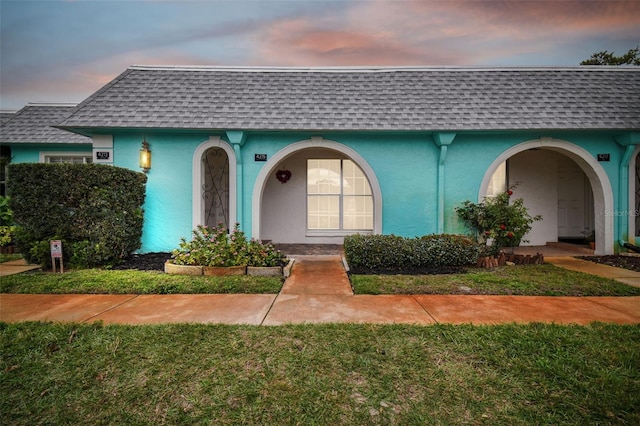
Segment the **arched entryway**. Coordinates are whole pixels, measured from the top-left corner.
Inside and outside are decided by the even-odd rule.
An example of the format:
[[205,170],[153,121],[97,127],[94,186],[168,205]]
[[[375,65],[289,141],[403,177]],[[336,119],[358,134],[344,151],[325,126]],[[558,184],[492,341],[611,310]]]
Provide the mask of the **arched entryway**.
[[[559,236],[564,233],[569,236],[595,231],[596,254],[611,254],[614,250],[614,224],[611,215],[605,213],[613,211],[613,195],[609,180],[604,170],[591,154],[582,148],[569,142],[548,138],[521,143],[503,152],[489,167],[480,186],[479,200],[491,191],[492,179],[495,172],[509,160],[510,184],[535,176],[536,182],[529,181],[523,184],[525,204],[536,205],[535,214],[542,214],[543,221],[534,223],[530,239],[533,245],[543,244],[550,241],[557,241]],[[580,208],[581,203],[589,208]]]
[[[311,139],[291,144],[274,155],[265,165],[257,177],[252,200],[252,237],[282,243],[298,243],[341,244],[344,236],[354,233],[382,233],[382,199],[378,181],[368,163],[356,152],[347,146],[320,138]],[[331,188],[327,194],[317,195],[311,187],[319,180],[326,180]],[[320,199],[327,200],[331,199],[336,202],[324,204],[334,213],[324,214],[322,203],[315,205]],[[322,185],[318,185],[318,191],[322,192]],[[358,182],[356,186],[350,184]]]
[[193,202],[193,229],[199,225],[216,226],[221,223],[228,228],[232,227],[236,221],[236,165],[234,152],[230,145],[218,137],[212,137],[197,147],[194,153],[192,166],[193,174],[192,190]]

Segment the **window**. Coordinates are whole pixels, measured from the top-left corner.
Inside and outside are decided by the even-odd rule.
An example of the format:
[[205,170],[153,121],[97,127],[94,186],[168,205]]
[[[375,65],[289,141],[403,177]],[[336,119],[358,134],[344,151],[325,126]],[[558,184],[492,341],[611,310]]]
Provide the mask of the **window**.
[[373,230],[373,200],[370,185],[362,170],[351,160],[329,159],[308,159],[307,164],[307,229],[312,230]]
[[68,163],[85,164],[92,163],[92,154],[86,155],[79,154],[79,155],[57,154],[44,155],[44,163]]

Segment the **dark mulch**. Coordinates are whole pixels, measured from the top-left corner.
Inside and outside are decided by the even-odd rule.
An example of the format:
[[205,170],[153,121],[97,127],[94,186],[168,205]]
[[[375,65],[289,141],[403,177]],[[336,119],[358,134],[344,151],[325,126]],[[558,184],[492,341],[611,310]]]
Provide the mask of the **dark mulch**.
[[379,269],[379,270],[364,268],[357,268],[350,267],[349,274],[364,275],[425,275],[448,274],[458,274],[467,272],[466,268],[458,267],[443,266],[441,267],[431,267],[427,268],[413,267],[406,267],[390,269]]
[[634,256],[606,255],[602,256],[580,256],[577,258],[598,263],[640,272],[640,257]]
[[[112,269],[120,270],[132,269],[154,271],[164,271],[164,263],[171,258],[171,253],[158,252],[160,253],[134,254],[120,264],[114,266]],[[350,273],[366,275],[367,274],[387,274],[396,275],[398,274],[411,275],[465,273],[465,268],[441,267],[443,268],[409,268],[386,270],[373,270],[357,268],[352,268]],[[640,257],[631,256],[609,255],[603,256],[579,256],[578,258],[590,261],[640,272]]]
[[118,270],[134,269],[148,271],[164,271],[164,263],[172,257],[170,253],[159,252],[157,253],[133,254],[121,263],[116,265],[111,269]]

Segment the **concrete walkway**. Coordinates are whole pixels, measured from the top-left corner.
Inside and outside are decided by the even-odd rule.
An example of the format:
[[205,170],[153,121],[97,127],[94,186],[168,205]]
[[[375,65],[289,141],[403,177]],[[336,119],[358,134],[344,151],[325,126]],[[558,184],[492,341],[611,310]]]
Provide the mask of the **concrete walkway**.
[[41,265],[30,265],[23,259],[16,260],[5,262],[0,264],[0,277],[5,276],[11,275],[28,271],[41,269]]
[[[151,324],[185,322],[266,325],[278,325],[294,323],[395,323],[410,324],[461,323],[484,324],[543,322],[586,324],[596,321],[629,324],[640,324],[640,297],[546,297],[530,296],[396,295],[354,295],[339,256],[297,256],[290,276],[278,295],[48,295],[0,294],[0,322],[34,321],[85,322],[101,321],[107,324]],[[590,273],[606,276],[614,275],[621,279],[640,279],[640,274],[632,272],[623,278],[621,270],[572,258],[560,259],[548,258],[547,261],[569,268],[580,268],[586,262],[591,268]]]

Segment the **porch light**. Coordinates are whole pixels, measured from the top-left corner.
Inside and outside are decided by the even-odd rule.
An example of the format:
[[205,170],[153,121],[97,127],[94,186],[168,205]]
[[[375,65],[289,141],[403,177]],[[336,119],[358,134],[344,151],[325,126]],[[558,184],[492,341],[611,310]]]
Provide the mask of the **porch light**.
[[144,138],[142,144],[142,149],[140,150],[139,157],[139,163],[140,169],[141,167],[146,174],[151,167],[151,152],[149,149],[149,143]]

